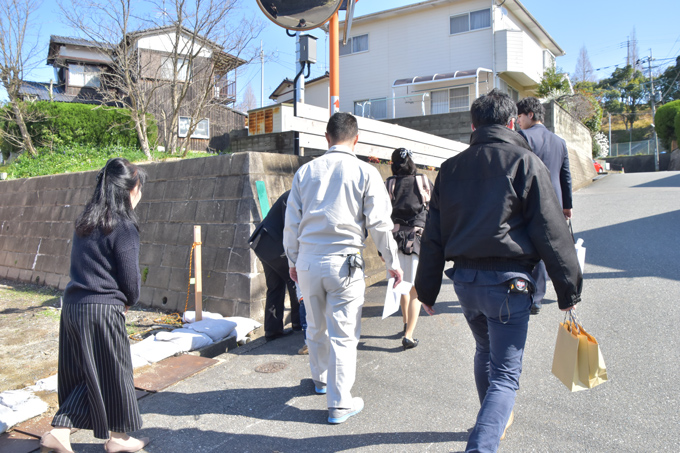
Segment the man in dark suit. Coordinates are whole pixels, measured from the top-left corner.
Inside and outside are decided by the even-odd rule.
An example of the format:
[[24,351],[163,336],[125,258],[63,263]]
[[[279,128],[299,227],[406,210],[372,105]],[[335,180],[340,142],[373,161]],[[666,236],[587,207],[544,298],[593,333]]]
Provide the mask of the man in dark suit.
[[[521,129],[519,132],[524,136],[533,151],[543,162],[549,170],[552,184],[562,207],[565,218],[569,220],[572,216],[572,187],[567,146],[564,140],[548,130],[543,124],[545,113],[545,109],[539,100],[534,97],[529,97],[517,102],[518,114],[518,123]],[[544,262],[540,261],[533,271],[532,275],[536,282],[537,286],[530,314],[538,314],[541,308],[543,297],[545,296],[548,277]]]
[[294,330],[301,330],[301,326],[298,300],[294,281],[290,278],[288,262],[283,246],[283,234],[288,195],[290,191],[286,191],[274,204],[266,216],[253,233],[249,239],[250,245],[262,263],[267,286],[264,323],[265,335],[268,340],[274,339],[289,333],[284,330],[284,306],[286,287],[288,290],[291,307],[291,322]]

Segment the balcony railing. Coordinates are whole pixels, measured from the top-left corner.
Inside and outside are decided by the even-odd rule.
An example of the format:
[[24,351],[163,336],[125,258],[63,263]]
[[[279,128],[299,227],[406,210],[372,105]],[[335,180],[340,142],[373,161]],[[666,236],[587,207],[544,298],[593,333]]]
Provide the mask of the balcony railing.
[[227,80],[223,78],[218,78],[214,86],[214,97],[223,102],[227,102],[228,103],[236,101],[236,82]]

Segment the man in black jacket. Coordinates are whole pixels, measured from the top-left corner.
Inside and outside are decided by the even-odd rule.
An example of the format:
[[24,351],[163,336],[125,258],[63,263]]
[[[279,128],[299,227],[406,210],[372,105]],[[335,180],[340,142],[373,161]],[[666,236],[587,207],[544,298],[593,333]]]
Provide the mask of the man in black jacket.
[[[527,141],[534,153],[539,157],[549,170],[552,184],[562,208],[566,219],[570,219],[572,215],[572,186],[568,150],[565,141],[550,131],[543,125],[545,110],[540,101],[534,97],[527,97],[517,103],[519,132]],[[532,275],[536,282],[536,290],[530,314],[538,314],[541,308],[547,285],[547,272],[544,264],[541,260],[535,267]]]
[[445,261],[454,261],[454,267],[445,273],[452,279],[463,313],[477,343],[474,361],[475,379],[481,406],[475,427],[470,434],[466,451],[495,452],[510,423],[521,370],[523,350],[526,341],[533,288],[531,272],[540,259],[544,260],[557,292],[559,307],[567,311],[580,301],[582,278],[573,243],[546,168],[521,136],[513,130],[517,108],[507,94],[494,90],[473,102],[471,110],[473,129],[470,148],[442,163],[436,180],[421,246],[420,262],[415,281],[416,290],[428,314],[434,314],[433,306],[440,290]]
[[284,252],[283,243],[283,234],[287,201],[290,191],[286,191],[274,204],[266,216],[250,237],[249,241],[255,253],[262,262],[267,288],[264,325],[266,338],[269,340],[277,338],[290,332],[284,331],[284,306],[286,287],[288,290],[291,307],[291,322],[294,330],[301,330],[298,298],[296,294],[295,282],[290,278],[288,262]]

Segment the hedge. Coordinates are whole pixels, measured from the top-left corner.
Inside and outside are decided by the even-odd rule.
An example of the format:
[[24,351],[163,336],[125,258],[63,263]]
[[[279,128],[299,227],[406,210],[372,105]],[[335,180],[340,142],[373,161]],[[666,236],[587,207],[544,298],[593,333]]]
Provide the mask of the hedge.
[[[676,141],[679,136],[680,138],[680,114],[676,114],[675,119],[674,125],[675,127],[675,131]],[[667,148],[670,149],[670,148],[671,147]],[[673,150],[672,150],[670,151],[675,151]]]
[[[27,127],[36,147],[51,147],[58,145],[107,146],[114,145],[126,147],[140,147],[133,122],[128,109],[86,104],[39,101],[25,104],[28,118],[37,118],[37,120],[27,123]],[[149,113],[147,117],[148,137],[150,143],[154,143],[157,138],[158,129],[154,117]],[[4,122],[0,127],[14,136],[20,135],[16,123]],[[3,154],[8,155],[10,151],[16,151],[11,144],[3,140],[1,146]],[[5,110],[10,109],[6,105]]]
[[666,149],[671,149],[671,142],[678,139],[679,135],[677,125],[680,124],[677,120],[680,116],[680,100],[676,100],[663,105],[657,109],[654,119],[655,128],[659,138],[662,142]]

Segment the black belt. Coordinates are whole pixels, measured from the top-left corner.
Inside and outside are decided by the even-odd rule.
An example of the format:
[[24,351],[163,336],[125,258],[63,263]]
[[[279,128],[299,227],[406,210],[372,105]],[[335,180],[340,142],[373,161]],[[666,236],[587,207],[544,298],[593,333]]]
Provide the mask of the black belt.
[[529,263],[516,260],[500,259],[496,258],[482,259],[478,259],[454,258],[454,269],[469,269],[485,271],[512,272],[525,272],[530,273],[533,271],[534,265]]

